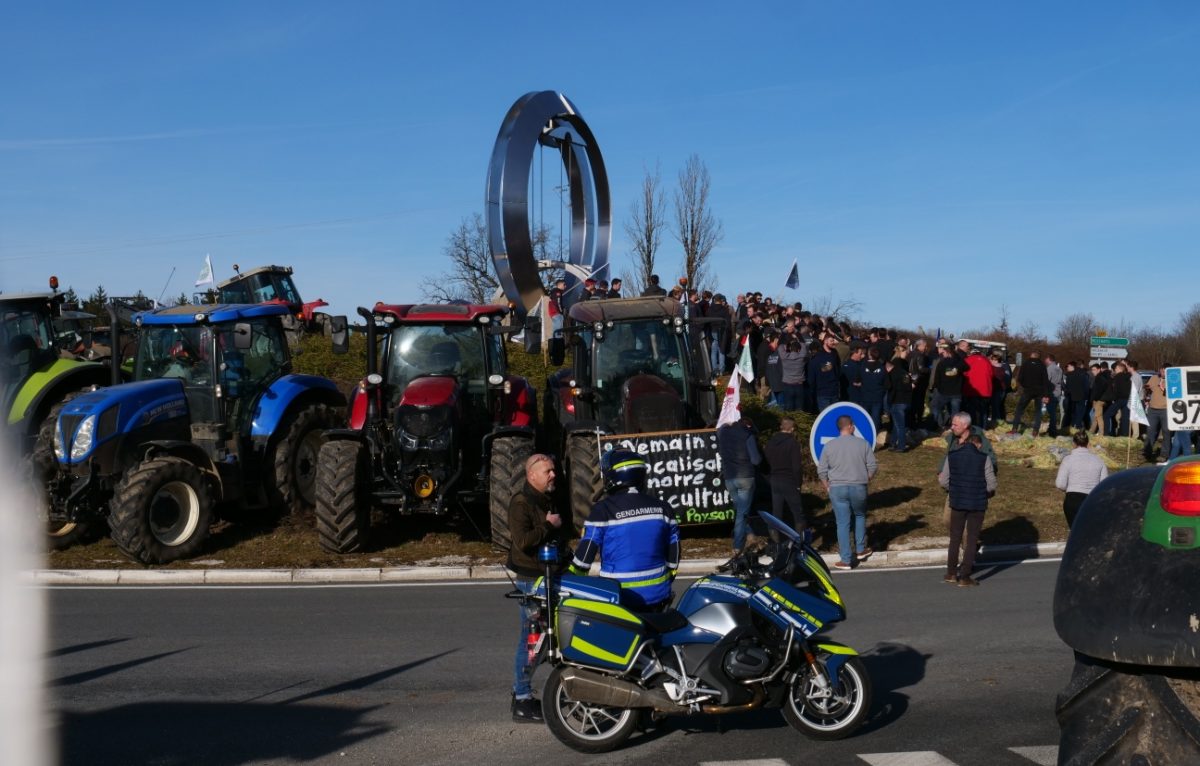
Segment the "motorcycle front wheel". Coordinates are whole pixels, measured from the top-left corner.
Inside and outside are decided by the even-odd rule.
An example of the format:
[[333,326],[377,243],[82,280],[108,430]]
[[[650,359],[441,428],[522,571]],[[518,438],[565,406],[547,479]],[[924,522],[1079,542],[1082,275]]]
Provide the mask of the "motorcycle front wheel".
[[626,742],[635,729],[638,718],[636,709],[607,707],[585,703],[573,699],[567,694],[561,678],[566,666],[558,666],[552,670],[545,685],[542,700],[543,716],[551,732],[562,742],[576,751],[587,753],[601,753],[611,751]]
[[[870,710],[871,694],[870,679],[859,657],[850,657],[839,670],[837,679],[823,690],[810,673],[796,676],[789,689],[783,708],[784,717],[792,727],[815,739],[834,740],[849,736],[864,722]],[[824,668],[830,655],[822,652],[817,658],[818,663]]]

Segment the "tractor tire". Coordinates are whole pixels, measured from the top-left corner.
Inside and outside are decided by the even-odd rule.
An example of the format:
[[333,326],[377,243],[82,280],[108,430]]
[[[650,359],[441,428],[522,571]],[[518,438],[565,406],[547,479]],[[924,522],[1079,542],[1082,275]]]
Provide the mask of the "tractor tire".
[[576,534],[582,534],[583,527],[595,503],[599,498],[603,487],[595,436],[591,435],[577,435],[569,437],[567,450],[571,512]]
[[36,504],[38,517],[45,520],[49,550],[62,550],[90,539],[96,528],[103,525],[102,514],[98,509],[94,519],[65,522],[53,522],[48,519],[49,500],[47,496],[47,487],[60,468],[53,451],[53,438],[59,415],[67,403],[89,390],[81,389],[67,394],[61,401],[52,406],[46,417],[42,420],[30,458],[31,464],[26,472],[32,483],[33,500]]
[[532,438],[517,436],[495,438],[491,446],[488,501],[489,505],[492,546],[506,552],[511,546],[508,511],[512,496],[520,490],[524,481],[525,463],[533,452]]
[[196,555],[208,538],[213,518],[213,503],[208,477],[192,463],[178,457],[164,456],[150,459],[132,467],[115,487],[109,519],[112,539],[125,554],[144,564],[163,564]]
[[303,408],[289,416],[281,425],[272,444],[268,463],[272,468],[267,487],[272,506],[282,515],[303,516],[313,512],[316,501],[317,464],[325,432],[337,426],[335,411],[322,403]]
[[362,490],[370,480],[365,448],[358,441],[340,440],[326,443],[321,447],[317,472],[315,515],[319,544],[327,551],[340,554],[351,553],[362,550],[368,543],[371,507]]
[[1067,766],[1090,766],[1094,764],[1171,764],[1200,763],[1200,676],[1195,669],[1176,669],[1129,665],[1099,660],[1077,652],[1072,679],[1057,699],[1056,714],[1061,730],[1058,762]]

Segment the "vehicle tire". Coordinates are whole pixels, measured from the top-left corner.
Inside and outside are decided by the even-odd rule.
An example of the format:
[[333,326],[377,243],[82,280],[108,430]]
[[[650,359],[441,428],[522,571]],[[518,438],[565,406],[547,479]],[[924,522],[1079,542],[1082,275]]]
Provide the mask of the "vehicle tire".
[[[849,658],[840,668],[835,689],[823,692],[808,673],[799,674],[789,687],[783,707],[784,717],[791,726],[813,739],[836,740],[849,736],[863,723],[870,711],[871,701],[871,682],[864,666],[858,656]],[[818,652],[817,660],[823,667],[831,655],[827,652]]]
[[273,467],[267,489],[273,505],[279,513],[300,516],[313,512],[316,500],[317,465],[325,431],[336,427],[336,414],[325,404],[314,404],[299,410],[286,419],[275,435],[268,464]]
[[95,527],[102,525],[101,513],[97,508],[95,520],[51,521],[49,517],[49,500],[47,493],[49,484],[59,470],[59,464],[53,452],[53,437],[58,418],[65,405],[78,396],[87,393],[87,388],[66,394],[61,401],[52,406],[47,415],[41,422],[30,459],[30,463],[24,473],[30,480],[38,517],[45,521],[49,549],[62,550],[90,538]]
[[1056,700],[1056,714],[1060,727],[1059,762],[1068,766],[1141,763],[1152,764],[1200,763],[1200,674],[1194,669],[1177,669],[1128,665],[1095,659],[1077,652],[1072,678]]
[[115,487],[109,519],[112,539],[125,554],[144,564],[162,564],[196,555],[208,537],[213,517],[213,505],[208,477],[192,463],[178,457],[164,456],[150,459],[131,468]]
[[370,504],[363,490],[370,480],[364,444],[351,440],[339,440],[326,443],[321,447],[317,472],[315,515],[319,544],[327,551],[340,554],[351,553],[361,550],[367,545],[370,522]]
[[542,714],[548,727],[555,737],[574,750],[585,753],[601,753],[608,752],[624,744],[634,732],[639,719],[638,710],[627,708],[614,708],[587,704],[573,700],[567,695],[560,678],[567,667],[559,665],[552,670],[545,685],[542,698]]
[[508,510],[511,499],[523,486],[526,461],[533,452],[532,439],[521,436],[497,437],[492,441],[489,470],[489,488],[488,497],[492,546],[506,552],[510,548],[511,542],[508,519]]
[[603,485],[601,476],[595,435],[577,435],[569,438],[568,447],[568,464],[571,512],[576,534],[582,534],[583,527],[595,503],[599,498]]

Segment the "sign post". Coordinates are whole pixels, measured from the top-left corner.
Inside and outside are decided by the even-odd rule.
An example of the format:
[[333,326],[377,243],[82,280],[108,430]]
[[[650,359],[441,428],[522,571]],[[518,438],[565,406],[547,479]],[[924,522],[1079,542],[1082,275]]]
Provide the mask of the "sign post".
[[1166,370],[1166,390],[1168,423],[1171,431],[1193,431],[1200,430],[1200,366],[1188,366],[1186,367],[1173,367]]
[[841,435],[837,426],[837,420],[844,415],[851,416],[855,426],[855,436],[864,439],[874,449],[877,436],[876,428],[869,413],[860,405],[849,402],[836,402],[819,413],[813,424],[810,432],[809,447],[814,463],[818,463],[825,444]]
[[1103,360],[1118,360],[1125,359],[1128,355],[1129,338],[1125,338],[1098,336],[1090,337],[1090,352],[1091,364]]

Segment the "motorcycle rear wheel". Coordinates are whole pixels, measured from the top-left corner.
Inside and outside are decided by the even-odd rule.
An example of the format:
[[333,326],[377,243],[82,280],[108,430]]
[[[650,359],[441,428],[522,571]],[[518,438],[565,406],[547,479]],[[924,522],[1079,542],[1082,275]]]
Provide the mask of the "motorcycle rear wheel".
[[566,692],[561,679],[566,666],[558,666],[552,670],[545,685],[542,700],[543,716],[548,727],[555,737],[572,749],[585,753],[599,753],[608,752],[624,744],[635,730],[638,719],[638,711],[633,709],[607,707],[580,702],[572,699]]
[[[850,657],[841,667],[832,689],[823,692],[810,674],[798,675],[789,688],[783,708],[784,717],[791,726],[814,739],[835,740],[849,736],[864,722],[870,710],[871,700],[870,678],[859,657]],[[816,659],[824,666],[831,655],[822,652]]]

